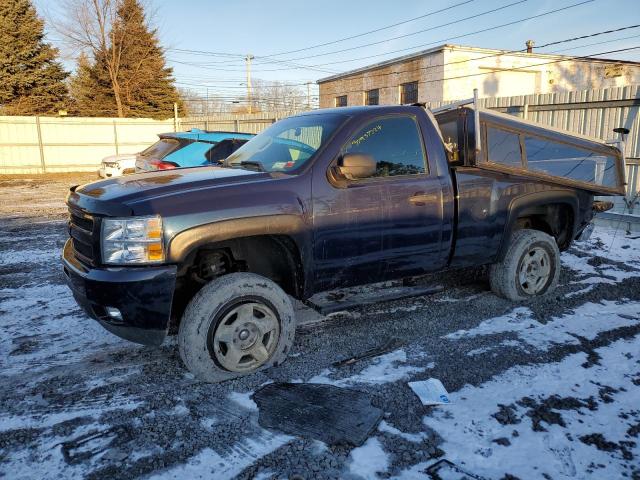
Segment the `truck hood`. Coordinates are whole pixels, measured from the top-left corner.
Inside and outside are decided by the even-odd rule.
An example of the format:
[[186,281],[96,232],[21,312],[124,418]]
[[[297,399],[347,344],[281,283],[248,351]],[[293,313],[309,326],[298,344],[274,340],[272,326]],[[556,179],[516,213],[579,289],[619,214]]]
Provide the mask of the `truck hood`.
[[144,173],[112,178],[87,184],[72,188],[67,200],[68,204],[94,214],[115,215],[132,215],[136,203],[147,202],[159,197],[169,196],[176,193],[233,184],[250,183],[271,178],[272,174],[241,169],[235,169],[219,167],[199,167]]

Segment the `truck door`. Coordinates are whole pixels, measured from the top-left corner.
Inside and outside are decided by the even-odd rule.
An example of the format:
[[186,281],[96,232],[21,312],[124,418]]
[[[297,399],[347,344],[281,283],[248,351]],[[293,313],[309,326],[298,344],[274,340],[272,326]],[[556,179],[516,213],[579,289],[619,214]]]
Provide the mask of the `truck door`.
[[[417,119],[412,114],[392,114],[366,121],[346,143],[335,162],[338,166],[344,154],[358,154],[373,158],[377,166],[368,178],[344,179],[333,187],[336,191],[335,199],[343,199],[332,204],[334,218],[341,218],[342,222],[333,223],[343,234],[322,240],[316,235],[316,247],[334,244],[337,248],[323,252],[327,261],[326,253],[341,259],[342,276],[346,278],[350,272],[366,270],[369,281],[378,281],[412,275],[442,268],[447,260],[442,249],[443,217],[443,184],[436,172],[430,172],[426,151]],[[315,197],[314,202],[314,218],[320,213]],[[356,258],[343,256],[347,252],[357,254]],[[322,264],[316,256],[316,268]]]

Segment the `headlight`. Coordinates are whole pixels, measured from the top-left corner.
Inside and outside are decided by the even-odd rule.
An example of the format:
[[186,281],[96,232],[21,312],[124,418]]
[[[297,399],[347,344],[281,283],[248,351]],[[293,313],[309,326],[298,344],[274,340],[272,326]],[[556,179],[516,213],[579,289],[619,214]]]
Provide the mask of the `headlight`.
[[151,217],[135,217],[123,219],[113,219],[105,218],[102,222],[101,243],[103,264],[138,264],[163,262],[164,256],[162,221],[158,215]]

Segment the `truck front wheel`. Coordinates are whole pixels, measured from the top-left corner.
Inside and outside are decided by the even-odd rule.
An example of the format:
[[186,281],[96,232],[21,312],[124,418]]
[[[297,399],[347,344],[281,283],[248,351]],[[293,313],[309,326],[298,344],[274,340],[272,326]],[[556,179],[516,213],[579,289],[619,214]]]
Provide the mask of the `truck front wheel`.
[[178,332],[178,341],[181,358],[189,370],[199,379],[209,382],[218,382],[248,374],[282,363],[293,343],[295,332],[295,320],[293,307],[287,294],[271,280],[251,273],[233,273],[213,280],[203,287],[192,299],[184,312]]
[[560,253],[555,239],[546,233],[537,230],[523,229],[513,233],[509,247],[502,261],[491,266],[490,273],[490,282],[493,292],[505,298],[516,301],[523,300],[538,295],[543,295],[555,289],[558,283],[560,268]]

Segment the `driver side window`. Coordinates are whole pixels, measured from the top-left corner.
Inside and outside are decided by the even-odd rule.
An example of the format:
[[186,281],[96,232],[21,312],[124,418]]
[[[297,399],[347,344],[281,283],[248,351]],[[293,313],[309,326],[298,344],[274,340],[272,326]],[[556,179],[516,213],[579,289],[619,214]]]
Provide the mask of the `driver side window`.
[[366,178],[388,177],[406,175],[417,175],[427,173],[426,160],[420,132],[414,118],[407,116],[397,116],[378,119],[367,124],[356,133],[343,149],[342,155],[361,155],[372,158],[375,162],[376,167],[374,172]]

